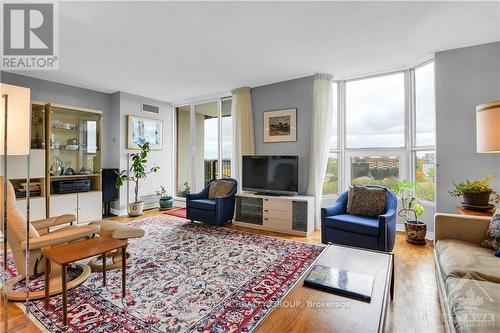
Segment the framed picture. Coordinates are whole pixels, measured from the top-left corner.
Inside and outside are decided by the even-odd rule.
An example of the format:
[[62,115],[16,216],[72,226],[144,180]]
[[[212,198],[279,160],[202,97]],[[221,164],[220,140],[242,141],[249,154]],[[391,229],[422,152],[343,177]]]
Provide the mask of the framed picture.
[[127,148],[130,149],[139,149],[138,145],[143,143],[149,142],[151,150],[162,150],[163,146],[162,124],[161,120],[132,116],[128,115],[128,125]]
[[281,110],[269,111],[264,112],[264,143],[277,142],[293,142],[297,140],[297,120],[296,116],[297,110],[296,108],[292,109],[285,109]]

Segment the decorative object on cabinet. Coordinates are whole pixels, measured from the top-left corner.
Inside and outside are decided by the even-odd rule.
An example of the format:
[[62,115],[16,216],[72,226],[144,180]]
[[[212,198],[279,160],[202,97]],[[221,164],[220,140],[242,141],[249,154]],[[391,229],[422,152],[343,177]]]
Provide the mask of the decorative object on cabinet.
[[162,126],[162,122],[161,120],[132,116],[128,115],[128,125],[127,148],[140,150],[142,145],[149,143],[150,150],[162,150],[163,146]]
[[286,109],[282,110],[268,111],[264,112],[264,143],[279,142],[292,142],[297,141],[297,116],[296,118],[297,109]]
[[131,216],[140,216],[143,214],[144,202],[138,201],[139,180],[146,178],[148,174],[157,172],[160,168],[155,165],[147,171],[145,163],[146,163],[148,154],[150,151],[150,146],[148,141],[142,145],[140,143],[139,147],[141,151],[137,153],[131,154],[132,164],[129,170],[132,174],[132,176],[125,170],[120,171],[116,180],[116,187],[119,188],[124,185],[124,181],[131,181],[135,183],[134,188],[134,202],[129,204],[129,209],[128,214]]

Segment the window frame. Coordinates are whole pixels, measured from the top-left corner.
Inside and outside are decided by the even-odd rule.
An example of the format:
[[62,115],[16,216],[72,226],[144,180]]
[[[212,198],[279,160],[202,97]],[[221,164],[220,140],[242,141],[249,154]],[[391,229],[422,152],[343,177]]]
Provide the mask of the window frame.
[[[347,190],[351,182],[350,158],[354,156],[399,156],[399,175],[400,179],[408,179],[412,182],[416,180],[416,152],[421,151],[431,151],[436,153],[435,145],[419,146],[416,145],[416,102],[415,79],[415,70],[419,68],[434,62],[434,58],[430,58],[425,61],[419,63],[409,68],[386,71],[375,74],[334,81],[337,85],[337,148],[329,148],[328,153],[336,153],[338,157],[338,193],[334,194],[327,194],[322,196],[322,205],[328,205],[334,202],[343,191]],[[346,101],[346,83],[354,81],[368,79],[391,75],[400,73],[404,74],[404,146],[398,147],[347,148],[347,142]],[[435,200],[432,202],[419,199],[424,204],[430,206],[435,206]]]

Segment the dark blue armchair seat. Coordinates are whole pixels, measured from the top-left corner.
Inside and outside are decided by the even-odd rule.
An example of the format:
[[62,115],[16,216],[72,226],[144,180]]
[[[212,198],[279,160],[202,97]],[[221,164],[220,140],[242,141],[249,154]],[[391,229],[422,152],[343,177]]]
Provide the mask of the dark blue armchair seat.
[[200,193],[189,193],[186,197],[186,206],[187,210],[186,214],[186,218],[195,221],[200,221],[209,224],[218,225],[222,225],[232,220],[234,215],[235,201],[235,195],[237,191],[237,181],[232,178],[222,178],[222,180],[233,183],[233,187],[226,195],[217,197],[214,200],[209,198],[210,187],[212,183],[208,184]]
[[[321,218],[322,224],[321,228],[322,242],[326,244],[333,243],[346,245],[388,252],[393,250],[395,240],[396,226],[397,197],[393,192],[387,189],[386,205],[384,214],[379,216],[371,217],[355,215],[351,215],[346,212],[347,208],[348,191],[341,194],[334,205],[321,209]],[[368,186],[371,187],[380,187],[378,186]]]
[[211,211],[215,211],[216,207],[216,200],[214,199],[197,199],[195,200],[190,200],[189,203],[189,207],[199,209],[207,210]]

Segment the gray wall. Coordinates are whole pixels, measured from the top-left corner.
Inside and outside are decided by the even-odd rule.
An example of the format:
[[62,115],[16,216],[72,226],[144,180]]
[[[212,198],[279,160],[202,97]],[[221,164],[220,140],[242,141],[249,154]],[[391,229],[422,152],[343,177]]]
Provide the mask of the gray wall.
[[[131,150],[127,149],[127,116],[131,115],[162,120],[163,124],[163,151],[151,151],[148,157],[148,168],[154,165],[160,166],[160,170],[156,173],[148,175],[147,181],[141,181],[139,188],[139,196],[155,194],[161,184],[171,193],[174,191],[172,179],[174,158],[173,135],[173,109],[170,104],[160,101],[122,92],[118,92],[111,95],[112,113],[114,121],[111,126],[111,132],[114,136],[112,142],[113,151],[111,153],[113,157],[113,161],[118,156],[119,169],[126,169],[127,165],[128,154],[137,152],[137,150]],[[127,207],[127,198],[126,187],[123,187],[120,192],[120,201],[114,203],[113,208],[120,210],[120,213],[125,214]],[[141,112],[142,103],[158,106],[161,109],[158,115]],[[131,182],[130,187],[130,202],[133,202],[133,185]]]
[[[263,155],[299,155],[299,194],[305,194],[308,182],[310,139],[310,133],[312,118],[313,96],[313,76],[252,88],[252,102],[254,121],[254,129],[256,154]],[[263,140],[264,135],[263,130],[263,112],[287,108],[297,108],[297,142],[271,143],[264,143]]]
[[96,91],[53,82],[29,77],[7,72],[1,72],[1,82],[14,85],[26,87],[31,89],[31,99],[40,102],[60,104],[85,108],[103,111],[103,159],[102,163],[104,168],[113,166],[108,152],[110,151],[110,138],[108,135],[111,122],[111,118],[109,114],[109,94]]
[[500,154],[480,154],[476,152],[475,107],[479,104],[500,99],[500,42],[499,42],[435,53],[436,94],[436,141],[437,163],[437,212],[456,212],[456,207],[460,202],[460,198],[450,198],[448,192],[452,187],[453,181],[460,181],[485,177],[489,174],[497,175],[492,186],[500,192]]

